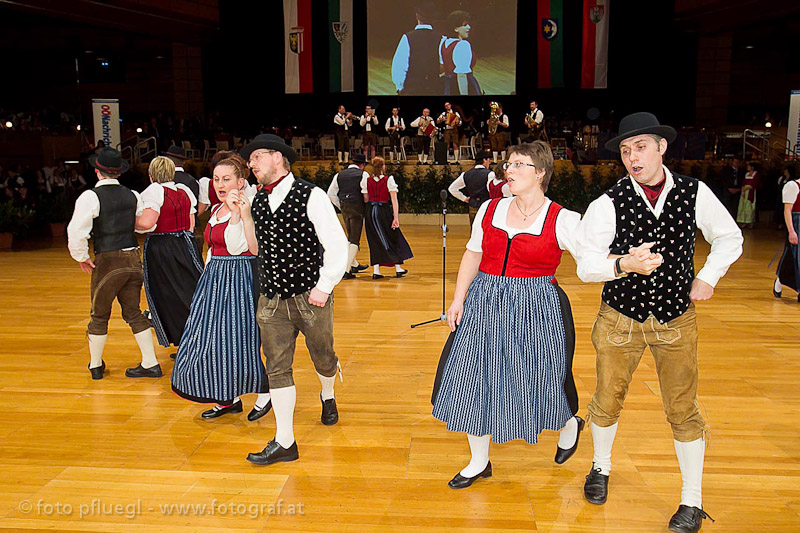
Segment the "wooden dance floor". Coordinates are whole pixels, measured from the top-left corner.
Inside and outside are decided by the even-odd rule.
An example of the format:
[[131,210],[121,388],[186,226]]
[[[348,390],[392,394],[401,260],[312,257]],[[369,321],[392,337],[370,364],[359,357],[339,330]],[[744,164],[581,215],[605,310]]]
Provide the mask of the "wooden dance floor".
[[[662,532],[679,503],[681,482],[670,429],[663,413],[653,358],[646,353],[632,383],[614,449],[609,501],[604,507],[585,503],[581,489],[592,460],[591,432],[584,432],[576,455],[562,467],[553,462],[558,435],[546,433],[535,447],[516,442],[491,447],[494,476],[460,492],[449,489],[445,483],[469,461],[465,436],[449,432],[431,416],[430,393],[439,354],[448,331],[441,323],[410,330],[409,325],[440,315],[441,232],[435,226],[403,226],[415,254],[407,278],[373,281],[368,273],[340,284],[335,291],[335,339],[345,378],[335,386],[341,422],[329,428],[320,423],[319,383],[303,343],[298,344],[295,368],[298,395],[295,429],[301,459],[260,468],[244,461],[248,452],[260,451],[275,433],[272,412],[254,424],[245,420],[255,395],[243,397],[245,413],[207,421],[200,418],[203,407],[180,399],[170,391],[171,351],[156,349],[165,377],[156,380],[124,378],[124,369],[139,363],[138,347],[115,307],[104,357],[109,370],[102,382],[90,380],[85,332],[89,310],[89,279],[70,258],[63,244],[0,253],[0,528],[18,530],[54,529],[76,531],[360,531],[538,531]],[[784,532],[800,530],[800,311],[795,293],[787,289],[781,301],[771,295],[772,271],[766,265],[783,241],[780,231],[747,230],[744,254],[718,286],[715,298],[697,306],[700,326],[700,407],[710,430],[704,477],[704,507],[717,522],[704,521],[704,532]],[[574,369],[583,417],[595,383],[594,356],[589,337],[602,286],[580,284],[573,260],[566,253],[558,276],[573,304],[578,341]],[[450,298],[468,227],[454,226],[448,239],[447,286]],[[698,238],[698,257],[705,258],[709,246]]]

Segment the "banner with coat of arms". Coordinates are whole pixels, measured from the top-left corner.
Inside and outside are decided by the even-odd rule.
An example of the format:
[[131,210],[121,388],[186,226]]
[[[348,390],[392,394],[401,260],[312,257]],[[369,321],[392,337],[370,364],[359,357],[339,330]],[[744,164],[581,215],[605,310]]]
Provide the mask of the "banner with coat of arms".
[[352,34],[353,8],[353,0],[328,0],[329,40],[329,86],[330,92],[350,92],[354,91],[353,60],[353,38]]
[[581,88],[608,88],[608,47],[609,25],[609,8],[610,0],[583,0],[583,34],[582,55]]
[[286,94],[307,93],[313,93],[313,84],[311,22],[311,0],[284,0],[285,63],[285,90]]
[[537,0],[537,20],[540,24],[537,41],[538,55],[538,88],[564,87],[563,15],[563,0]]

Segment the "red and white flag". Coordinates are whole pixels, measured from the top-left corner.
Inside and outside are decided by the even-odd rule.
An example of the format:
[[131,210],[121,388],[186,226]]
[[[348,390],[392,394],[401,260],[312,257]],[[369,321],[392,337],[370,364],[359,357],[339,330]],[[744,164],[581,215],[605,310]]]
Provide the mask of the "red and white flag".
[[311,19],[311,0],[283,0],[284,8],[285,56],[285,90],[286,94],[295,93],[313,93],[313,85]]
[[608,64],[609,8],[610,0],[583,0],[583,38],[581,88],[607,88]]

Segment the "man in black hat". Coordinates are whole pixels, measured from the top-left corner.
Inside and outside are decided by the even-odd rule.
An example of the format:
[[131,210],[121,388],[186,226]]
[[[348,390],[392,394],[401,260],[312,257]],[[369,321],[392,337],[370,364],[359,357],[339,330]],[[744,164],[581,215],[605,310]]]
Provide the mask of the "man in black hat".
[[345,169],[334,176],[327,194],[333,204],[340,209],[349,243],[348,258],[349,271],[345,272],[344,279],[353,279],[358,272],[367,269],[368,265],[361,265],[357,262],[356,257],[360,244],[364,220],[364,201],[362,191],[362,186],[369,178],[369,174],[364,169],[367,160],[363,154],[354,154],[351,159],[351,164]]
[[440,66],[439,45],[443,37],[440,32],[434,31],[432,24],[434,17],[434,7],[432,2],[423,2],[415,8],[415,15],[417,23],[413,30],[403,35],[398,44],[393,58],[391,70],[392,79],[398,93],[405,95],[435,95],[442,94],[444,87],[440,75]]
[[322,190],[310,183],[293,177],[291,167],[298,155],[284,140],[274,134],[261,134],[242,149],[241,155],[249,164],[262,188],[253,200],[252,213],[255,228],[245,228],[257,240],[260,293],[257,315],[269,378],[276,423],[276,435],[261,452],[248,454],[247,460],[256,464],[265,465],[281,461],[293,461],[299,458],[293,430],[293,419],[296,397],[292,368],[297,335],[301,331],[322,387],[320,397],[322,404],[321,422],[326,426],[338,423],[338,412],[334,395],[334,383],[339,362],[333,347],[333,288],[342,278],[347,266],[347,240],[330,201]]
[[492,157],[488,151],[483,150],[476,154],[476,164],[473,168],[461,173],[451,184],[448,188],[449,193],[461,201],[469,204],[469,221],[471,227],[480,206],[489,199],[489,184],[495,177],[495,172],[490,170],[489,167]]
[[[701,497],[705,425],[697,404],[698,358],[695,302],[711,299],[716,284],[742,252],[742,235],[734,220],[709,188],[698,180],[670,172],[663,164],[663,155],[676,136],[675,129],[660,124],[651,113],[636,113],[621,119],[618,136],[606,142],[606,149],[619,153],[628,175],[590,204],[580,226],[577,246],[583,252],[578,259],[578,275],[584,282],[605,282],[600,310],[591,333],[596,352],[597,386],[589,407],[594,448],[593,465],[583,489],[588,502],[602,505],[607,499],[612,447],[627,390],[645,348],[649,346],[655,361],[664,408],[671,427],[683,482],[680,507],[669,522],[670,531],[697,532],[705,515]],[[695,275],[693,260],[697,228],[712,246],[703,268]]]
[[[118,177],[130,168],[118,151],[111,148],[104,148],[89,157],[89,164],[94,167],[98,182],[94,188],[83,192],[77,199],[73,215],[67,229],[69,254],[78,262],[82,271],[91,275],[91,317],[87,332],[90,355],[89,369],[93,380],[102,379],[106,366],[102,358],[113,301],[118,300],[122,310],[122,316],[131,328],[141,353],[141,367],[149,370],[157,366],[160,376],[160,367],[155,355],[150,322],[143,315],[140,309],[140,299],[143,280],[143,274],[139,246],[134,230],[137,217],[143,213],[144,205],[139,194],[119,184]],[[89,255],[89,237],[93,239],[95,256],[93,261]]]

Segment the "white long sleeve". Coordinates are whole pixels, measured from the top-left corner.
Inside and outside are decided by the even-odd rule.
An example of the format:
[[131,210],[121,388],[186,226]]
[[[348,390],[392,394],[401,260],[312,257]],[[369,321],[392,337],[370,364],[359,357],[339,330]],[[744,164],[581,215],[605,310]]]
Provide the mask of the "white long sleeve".
[[450,185],[448,188],[448,192],[453,196],[459,200],[463,202],[467,202],[467,196],[461,191],[465,186],[464,175],[463,171]]
[[338,180],[338,172],[334,177],[327,191],[327,195],[330,200],[337,208],[341,209],[341,205],[340,200],[338,196],[339,189]]
[[308,216],[314,226],[318,238],[323,248],[323,263],[319,273],[320,275],[316,288],[325,293],[330,294],[334,288],[341,280],[348,266],[348,243],[347,238],[329,199],[321,189],[315,187],[311,192],[308,202],[307,211]]

